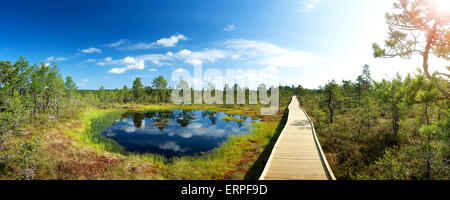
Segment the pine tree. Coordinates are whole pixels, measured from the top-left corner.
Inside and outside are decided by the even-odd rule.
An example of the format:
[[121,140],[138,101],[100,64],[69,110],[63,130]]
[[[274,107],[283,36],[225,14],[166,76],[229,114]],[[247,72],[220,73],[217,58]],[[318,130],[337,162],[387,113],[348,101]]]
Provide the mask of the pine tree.
[[73,118],[73,114],[74,110],[72,106],[73,104],[73,99],[75,95],[77,88],[76,84],[73,80],[71,76],[67,76],[66,79],[65,86],[65,90],[66,96],[68,100],[68,106],[71,111],[71,115]]
[[133,82],[133,86],[132,88],[134,100],[135,102],[139,102],[142,98],[144,94],[144,88],[142,83],[140,77],[137,77]]
[[159,94],[159,99],[160,103],[164,98],[165,100],[166,95],[164,91],[167,89],[167,81],[162,77],[164,76],[159,76],[154,79],[153,78],[152,84],[153,88],[157,90]]
[[445,96],[442,98],[449,98],[449,85],[448,80],[450,74],[442,72],[438,72],[433,75],[429,73],[429,66],[428,62],[430,54],[433,54],[439,58],[449,60],[450,42],[449,37],[450,33],[448,28],[450,25],[450,18],[445,13],[441,13],[436,9],[436,5],[427,0],[400,0],[393,4],[395,12],[386,14],[386,22],[389,26],[388,37],[385,41],[385,45],[387,49],[381,48],[377,43],[372,43],[373,53],[375,57],[393,57],[398,56],[404,58],[410,58],[413,54],[417,54],[423,57],[422,66],[426,78],[430,80],[435,79],[438,75],[446,81],[437,86],[439,90]]
[[340,103],[341,99],[341,91],[340,87],[336,84],[334,80],[333,80],[326,84],[324,88],[325,96],[325,102],[329,110],[329,119],[331,125],[333,122],[334,112],[338,104]]
[[372,125],[372,121],[376,118],[377,109],[376,109],[375,105],[372,80],[370,73],[369,65],[365,64],[363,67],[362,75],[360,75],[358,81],[360,85],[360,93],[361,95],[359,105],[359,110],[357,115],[356,115],[359,119],[359,124],[358,133],[355,141],[359,141],[361,133],[363,132],[363,127],[369,133]]

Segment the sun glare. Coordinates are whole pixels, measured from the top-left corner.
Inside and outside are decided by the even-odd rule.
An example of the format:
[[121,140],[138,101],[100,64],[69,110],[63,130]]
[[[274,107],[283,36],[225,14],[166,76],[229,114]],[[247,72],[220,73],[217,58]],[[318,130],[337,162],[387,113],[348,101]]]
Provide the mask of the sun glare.
[[432,3],[436,6],[439,11],[445,13],[443,14],[449,15],[450,13],[450,0],[431,0]]

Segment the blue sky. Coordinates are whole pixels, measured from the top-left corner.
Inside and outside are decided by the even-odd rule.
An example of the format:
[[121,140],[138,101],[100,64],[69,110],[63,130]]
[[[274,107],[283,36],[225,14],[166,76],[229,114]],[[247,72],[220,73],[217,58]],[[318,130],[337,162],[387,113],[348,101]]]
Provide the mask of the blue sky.
[[[371,42],[383,42],[387,29],[384,23],[384,15],[392,5],[391,0],[286,0],[280,1],[246,0],[211,1],[204,0],[182,1],[139,1],[131,0],[61,1],[53,0],[30,1],[19,0],[2,3],[2,11],[0,15],[0,59],[16,61],[19,56],[25,56],[32,64],[43,61],[47,63],[54,61],[59,65],[63,76],[71,75],[81,89],[97,89],[101,86],[112,89],[131,85],[134,77],[140,76],[145,85],[150,85],[151,80],[157,76],[162,75],[169,80],[173,71],[187,70],[193,72],[193,63],[202,63],[204,69],[216,68],[225,72],[226,69],[237,69],[276,70],[281,84],[299,84],[309,88],[316,88],[330,80],[354,79],[361,71],[363,64],[371,64],[373,77],[379,80],[385,77],[392,77],[396,71],[401,73],[412,72],[421,65],[417,59],[408,60],[394,59],[372,59]],[[444,65],[436,60],[435,66]]]

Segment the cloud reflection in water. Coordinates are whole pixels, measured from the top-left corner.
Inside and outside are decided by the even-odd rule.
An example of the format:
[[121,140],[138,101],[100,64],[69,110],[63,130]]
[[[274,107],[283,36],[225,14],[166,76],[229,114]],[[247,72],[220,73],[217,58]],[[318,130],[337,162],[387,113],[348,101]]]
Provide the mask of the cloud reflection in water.
[[[168,157],[183,155],[195,155],[212,150],[228,139],[228,135],[235,135],[248,133],[250,124],[254,120],[247,116],[231,115],[222,112],[218,112],[199,110],[177,110],[156,111],[129,112],[123,115],[121,119],[116,120],[114,124],[101,133],[106,136],[107,133],[115,133],[115,135],[109,135],[110,138],[116,141],[128,151],[145,153],[143,152],[162,154]],[[231,116],[245,121],[242,122],[220,120],[226,116]]]

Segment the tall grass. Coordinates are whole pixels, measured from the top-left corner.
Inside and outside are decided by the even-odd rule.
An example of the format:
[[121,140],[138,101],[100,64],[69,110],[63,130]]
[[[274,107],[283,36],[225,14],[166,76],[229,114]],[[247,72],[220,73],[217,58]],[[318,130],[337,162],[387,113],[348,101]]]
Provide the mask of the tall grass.
[[[71,136],[81,145],[90,146],[98,152],[103,153],[109,152],[125,156],[126,162],[135,165],[145,166],[150,165],[158,169],[153,176],[132,175],[134,179],[145,179],[150,177],[160,179],[199,179],[203,180],[212,179],[244,179],[251,169],[255,168],[253,165],[263,151],[268,151],[265,148],[276,133],[278,128],[282,122],[278,120],[272,120],[252,123],[249,134],[239,135],[229,135],[229,139],[219,147],[201,156],[185,156],[175,157],[168,159],[162,155],[148,153],[142,154],[136,153],[124,152],[122,147],[116,142],[103,136],[101,132],[105,129],[113,124],[115,120],[120,118],[126,111],[125,109],[117,109],[113,110],[103,109],[88,109],[80,115],[80,120],[83,125],[78,128],[72,129],[67,133]],[[179,109],[205,109],[243,115],[253,112],[254,108],[247,110],[240,108],[220,108],[209,106],[190,106],[138,105],[133,110],[156,110]],[[124,163],[116,166],[116,168],[123,168],[114,170],[112,177],[116,178],[119,177],[124,178],[121,174],[130,174],[124,171],[129,167]]]
[[169,179],[199,179],[203,180],[208,179],[243,179],[251,166],[256,160],[275,132],[276,126],[279,124],[276,122],[264,122],[260,123],[254,123],[250,134],[237,136],[235,135],[230,135],[228,140],[221,145],[220,147],[205,155],[201,156],[190,156],[174,157],[167,166],[169,170],[165,171],[165,177]]
[[99,152],[109,152],[118,153],[123,152],[123,148],[115,141],[111,139],[105,137],[100,133],[113,124],[115,120],[119,119],[125,111],[123,110],[104,110],[95,109],[91,110],[87,110],[80,115],[82,125],[78,128],[73,129],[68,131],[68,134],[76,140],[79,144],[89,146],[93,148]]

